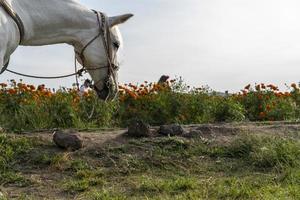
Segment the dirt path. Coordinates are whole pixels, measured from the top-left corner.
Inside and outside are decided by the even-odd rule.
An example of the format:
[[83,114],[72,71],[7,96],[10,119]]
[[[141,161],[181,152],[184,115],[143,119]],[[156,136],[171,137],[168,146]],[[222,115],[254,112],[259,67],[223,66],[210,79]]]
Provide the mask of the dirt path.
[[[186,133],[185,137],[189,138],[200,137],[204,139],[213,140],[217,142],[223,142],[230,141],[231,138],[239,134],[257,134],[276,135],[286,137],[299,137],[300,129],[300,123],[296,122],[276,122],[254,123],[248,122],[250,123],[234,123],[212,124],[196,125],[198,124],[190,125],[184,125],[183,127]],[[125,136],[127,129],[106,129],[108,130],[88,131],[80,131],[79,133],[84,141],[85,148],[91,148],[102,145],[107,143],[112,144],[119,144],[126,143],[129,138]],[[32,137],[41,139],[45,141],[52,142],[52,132],[41,132],[39,133],[28,133],[24,135],[27,137]],[[159,127],[152,127],[151,129],[152,133],[157,131]]]

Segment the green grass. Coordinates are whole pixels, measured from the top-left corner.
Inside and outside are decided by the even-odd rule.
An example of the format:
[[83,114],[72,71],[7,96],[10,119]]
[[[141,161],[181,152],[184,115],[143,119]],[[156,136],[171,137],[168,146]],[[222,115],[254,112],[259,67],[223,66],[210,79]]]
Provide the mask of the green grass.
[[[67,153],[56,151],[47,143],[34,143],[32,139],[4,135],[0,135],[1,145],[1,183],[6,187],[26,187],[32,184],[43,192],[48,192],[47,188],[56,187],[56,194],[47,194],[49,199],[56,195],[63,195],[67,199],[121,199],[229,199],[300,199],[300,147],[299,140],[272,136],[244,135],[239,136],[229,143],[223,144],[218,144],[196,139],[187,139],[175,137],[139,139],[129,139],[126,143],[118,145],[106,145],[98,148],[72,153]],[[49,172],[50,185],[44,186],[35,180],[28,178],[24,178],[24,168],[41,173]],[[28,197],[35,199],[34,195],[28,189]]]
[[21,159],[21,155],[27,153],[32,147],[33,143],[29,139],[18,137],[19,138],[9,136],[2,134],[0,134],[0,185],[12,184],[16,184],[20,186],[26,186],[30,184],[30,181],[23,177],[22,174],[18,173],[17,171],[12,169],[12,167],[17,161],[18,163],[18,159]]

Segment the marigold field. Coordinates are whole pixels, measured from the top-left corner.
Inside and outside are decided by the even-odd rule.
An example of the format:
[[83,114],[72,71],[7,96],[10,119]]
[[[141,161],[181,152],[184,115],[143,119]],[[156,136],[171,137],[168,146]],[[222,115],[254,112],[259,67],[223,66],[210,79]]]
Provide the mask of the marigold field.
[[294,83],[287,87],[287,91],[279,91],[277,86],[270,84],[258,84],[245,86],[239,93],[231,94],[221,94],[213,91],[206,87],[196,88],[189,87],[180,78],[163,83],[150,83],[146,81],[142,84],[137,85],[131,84],[127,84],[119,86],[120,92],[118,100],[113,102],[105,102],[98,100],[93,91],[87,92],[82,94],[75,88],[61,88],[57,90],[48,88],[44,85],[35,86],[26,84],[21,81],[17,82],[14,79],[7,83],[0,83],[0,109],[1,113],[0,122],[2,128],[11,131],[17,131],[36,130],[56,128],[91,128],[114,127],[125,127],[131,120],[136,118],[141,119],[152,125],[157,125],[173,123],[188,124],[208,123],[215,122],[250,121],[265,121],[298,120],[300,117],[300,91],[298,85]]

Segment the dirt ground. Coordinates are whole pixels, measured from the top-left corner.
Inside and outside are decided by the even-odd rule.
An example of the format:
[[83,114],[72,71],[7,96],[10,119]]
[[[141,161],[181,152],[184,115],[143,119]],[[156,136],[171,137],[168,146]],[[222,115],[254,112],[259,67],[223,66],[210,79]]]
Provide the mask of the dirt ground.
[[[217,142],[228,142],[233,137],[239,134],[256,134],[277,135],[285,137],[298,137],[298,132],[300,132],[300,122],[264,122],[260,123],[258,122],[248,123],[232,123],[210,124],[205,124],[201,125],[197,124],[187,125],[183,125],[183,129],[186,131],[184,137],[189,138],[199,137]],[[88,148],[92,148],[96,146],[100,146],[104,144],[120,144],[125,143],[129,139],[126,135],[127,129],[103,129],[99,130],[78,131],[84,142],[84,149]],[[46,132],[28,133],[23,134],[24,136],[29,137],[39,138],[48,142],[52,142],[52,132]],[[151,127],[151,131],[155,137],[159,136],[156,133],[160,127]]]
[[[255,134],[278,135],[284,137],[300,138],[300,123],[292,122],[274,122],[270,123],[241,123],[193,125],[187,125],[183,126],[186,133],[183,137],[188,138],[200,138],[203,140],[208,140],[211,142],[225,144],[231,141],[236,136],[240,134]],[[34,180],[35,184],[23,187],[14,184],[0,185],[0,192],[13,199],[22,199],[22,194],[28,195],[33,194],[34,198],[41,199],[47,198],[47,194],[43,194],[43,191],[48,194],[55,194],[56,198],[54,199],[72,199],[75,197],[67,193],[62,193],[60,187],[54,183],[64,179],[63,175],[57,169],[43,168],[38,169],[24,163],[19,166],[22,175],[31,180]],[[126,135],[126,129],[108,129],[106,130],[102,130],[80,131],[80,135],[84,142],[84,148],[76,152],[65,153],[66,155],[71,154],[83,155],[88,152],[94,152],[102,148],[102,146],[108,145],[115,146],[127,143],[129,139]],[[64,150],[57,148],[52,142],[52,132],[46,132],[44,132],[23,134],[18,136],[31,138],[35,140],[43,141],[46,145],[45,151],[55,153],[60,152],[64,152]],[[157,131],[159,127],[152,127],[151,129],[154,134]]]

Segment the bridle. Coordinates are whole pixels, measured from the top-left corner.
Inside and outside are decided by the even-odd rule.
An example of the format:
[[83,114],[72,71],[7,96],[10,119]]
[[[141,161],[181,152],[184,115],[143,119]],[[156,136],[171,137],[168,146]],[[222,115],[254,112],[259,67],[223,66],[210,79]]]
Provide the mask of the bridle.
[[[83,68],[80,70],[87,71],[85,70],[91,71],[96,70],[103,69],[107,68],[107,76],[104,81],[106,87],[109,88],[111,87],[110,77],[112,76],[113,82],[114,80],[115,91],[119,90],[118,89],[116,77],[114,72],[119,68],[118,66],[114,64],[115,59],[115,55],[113,55],[112,46],[111,34],[110,29],[108,18],[104,13],[95,10],[91,10],[96,14],[99,28],[99,33],[94,37],[82,48],[80,52],[79,52],[75,50],[75,54],[80,58]],[[107,64],[108,65],[99,67],[91,68],[85,68],[85,60],[84,53],[88,46],[90,46],[98,37],[101,37],[104,46],[107,59]],[[101,90],[97,88],[97,84],[102,81],[104,80],[102,79],[101,79],[94,83],[93,89],[97,91],[97,93],[101,93],[105,88]],[[75,59],[75,69],[77,72],[76,67],[77,69],[76,62],[76,56]],[[110,95],[109,93],[108,98]]]
[[[49,77],[41,76],[37,76],[20,73],[12,70],[7,69],[9,62],[5,64],[0,74],[6,71],[15,74],[22,76],[31,78],[44,79],[57,79],[75,76],[77,85],[77,87],[79,86],[78,82],[78,78],[82,76],[84,72],[102,69],[107,69],[107,75],[104,81],[102,78],[93,84],[93,88],[97,93],[101,93],[102,91],[106,89],[105,86],[109,89],[109,93],[107,97],[108,99],[111,94],[111,86],[110,77],[112,77],[113,84],[115,91],[118,91],[118,85],[116,77],[115,72],[118,68],[118,66],[114,64],[115,59],[115,55],[113,53],[112,48],[112,44],[110,28],[109,21],[108,17],[103,13],[98,11],[92,10],[96,14],[99,30],[98,34],[94,37],[86,44],[83,47],[80,52],[75,50],[75,73],[59,76],[53,76]],[[107,65],[99,67],[92,68],[88,68],[84,67],[85,65],[85,59],[84,54],[86,50],[97,38],[101,37],[104,46],[107,59]],[[6,12],[10,15],[17,25],[19,30],[20,36],[20,45],[24,37],[25,31],[24,25],[21,19],[18,14],[14,12],[10,5],[8,4],[6,0],[0,0],[0,6],[2,6]],[[77,67],[77,62],[76,56],[80,57],[82,67],[79,71]],[[103,80],[105,84],[102,89],[98,89],[97,84]],[[111,99],[115,99],[116,95],[115,96]]]

